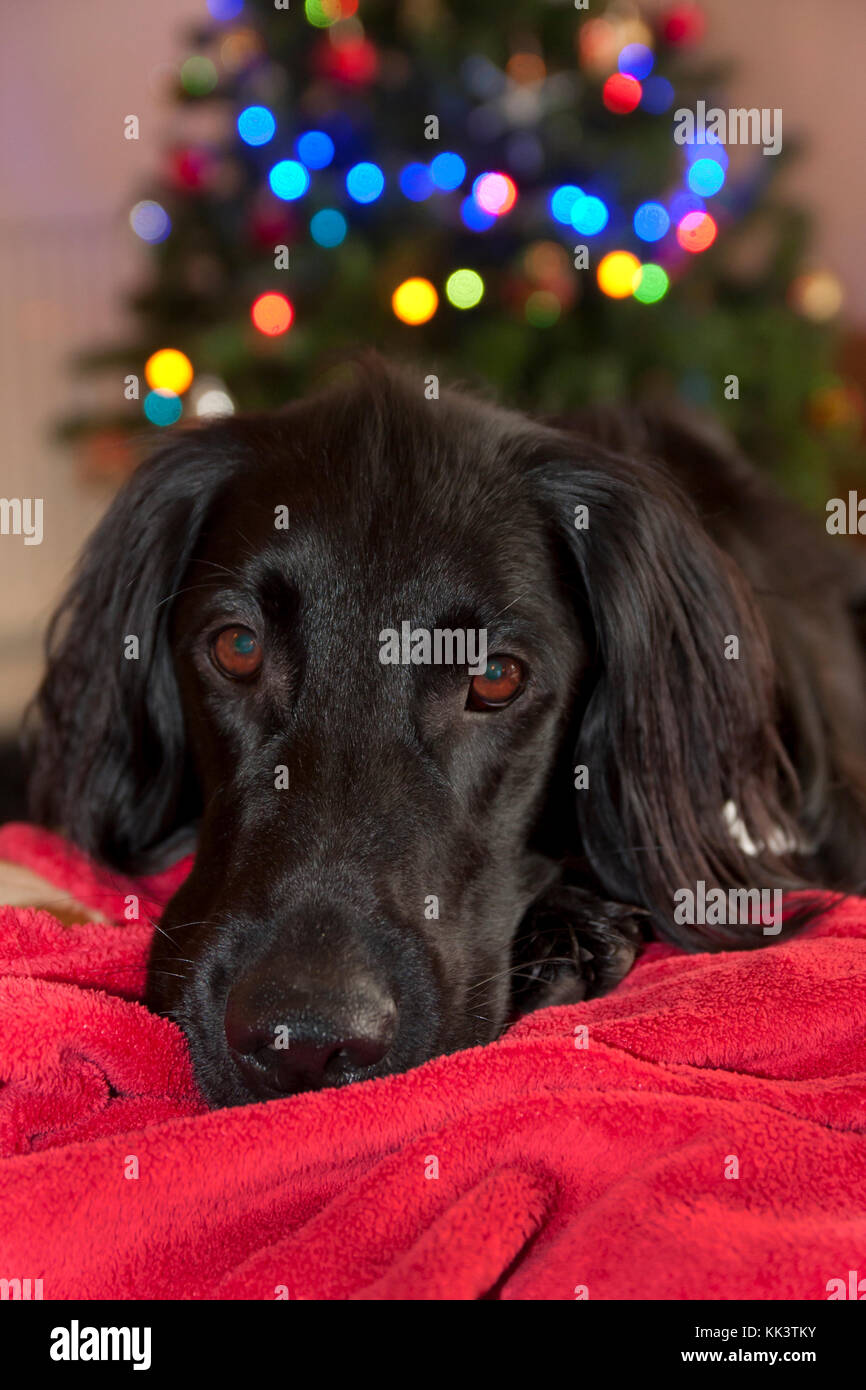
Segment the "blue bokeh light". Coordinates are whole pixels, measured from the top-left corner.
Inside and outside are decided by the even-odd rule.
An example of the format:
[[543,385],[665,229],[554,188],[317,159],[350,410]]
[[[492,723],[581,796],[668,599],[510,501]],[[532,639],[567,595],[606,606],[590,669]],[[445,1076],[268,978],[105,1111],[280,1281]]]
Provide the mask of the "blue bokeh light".
[[705,211],[705,202],[699,195],[687,191],[677,192],[670,201],[670,214],[672,221],[678,224],[684,216],[692,212],[700,212]]
[[703,196],[712,196],[720,190],[725,180],[725,172],[721,165],[716,159],[704,157],[695,161],[688,170],[688,185],[693,192]]
[[346,176],[346,186],[349,196],[358,203],[366,204],[375,201],[382,193],[385,183],[384,175],[381,169],[374,163],[365,161],[357,164],[350,168]]
[[626,45],[621,51],[618,58],[618,66],[620,73],[632,76],[642,82],[650,73],[654,64],[654,56],[652,52],[646,45],[635,42]]
[[660,240],[667,232],[670,226],[670,216],[662,204],[654,201],[649,201],[640,205],[635,212],[633,222],[635,233],[642,241],[653,242]]
[[712,132],[706,132],[706,143],[688,143],[682,147],[687,163],[692,164],[703,158],[711,158],[717,162],[725,172],[729,167],[729,157],[724,146],[714,139]]
[[309,169],[319,170],[328,167],[334,158],[335,149],[334,142],[328,134],[322,131],[312,130],[306,132],[299,137],[296,143],[296,152],[300,161]]
[[274,136],[276,129],[276,121],[271,111],[266,106],[254,105],[246,108],[240,113],[237,119],[237,128],[242,141],[251,146],[260,146],[269,142]]
[[151,244],[159,244],[167,238],[171,230],[171,220],[168,214],[160,204],[151,200],[145,200],[136,204],[131,210],[129,219],[133,230],[141,239]]
[[552,216],[563,225],[571,226],[571,215],[575,203],[584,196],[583,192],[577,185],[565,184],[556,188],[550,196],[549,206]]
[[145,397],[143,403],[143,410],[146,417],[152,424],[162,427],[174,424],[180,417],[182,413],[182,403],[180,398],[176,393],[165,390],[151,390]]
[[652,114],[661,114],[668,110],[673,103],[675,95],[674,88],[667,78],[660,76],[650,76],[642,84],[641,108]]
[[471,195],[464,199],[461,205],[460,214],[465,226],[470,230],[478,232],[485,231],[497,221],[495,214],[489,213],[479,206]]
[[609,213],[607,206],[601,199],[595,196],[589,195],[577,200],[572,207],[571,218],[572,226],[579,232],[585,235],[594,235],[602,231],[608,223]]
[[272,167],[269,176],[270,186],[275,195],[285,201],[292,201],[302,196],[308,189],[310,180],[308,171],[301,163],[295,160],[283,160]]
[[412,201],[420,202],[430,196],[435,188],[428,167],[420,162],[413,162],[404,167],[399,176],[399,182],[401,190],[406,197]]
[[347,233],[347,221],[341,212],[335,209],[328,208],[319,210],[312,218],[310,224],[310,232],[315,242],[322,247],[332,248],[341,244]]
[[244,0],[207,0],[207,6],[212,18],[219,22],[227,22],[236,18],[242,12]]
[[446,151],[435,156],[430,165],[430,176],[434,185],[441,191],[453,191],[461,185],[466,175],[466,165],[461,156],[453,152]]

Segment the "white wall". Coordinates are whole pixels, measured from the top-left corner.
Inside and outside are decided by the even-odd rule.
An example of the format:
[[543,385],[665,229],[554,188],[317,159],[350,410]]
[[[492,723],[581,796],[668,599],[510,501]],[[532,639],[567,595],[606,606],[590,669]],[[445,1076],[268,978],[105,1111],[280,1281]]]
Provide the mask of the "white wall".
[[[5,6],[0,31],[0,427],[0,496],[37,496],[45,498],[45,538],[41,546],[25,547],[19,537],[0,537],[0,727],[15,721],[38,676],[42,630],[79,546],[106,504],[107,490],[82,486],[72,454],[49,441],[49,423],[94,388],[70,377],[67,365],[73,349],[112,339],[123,328],[117,295],[134,280],[142,249],[126,221],[132,193],[159,150],[158,131],[170,125],[171,108],[159,97],[153,70],[178,57],[178,23],[205,13],[203,0],[20,0]],[[142,118],[142,139],[137,142],[122,139],[122,119],[131,112]]]

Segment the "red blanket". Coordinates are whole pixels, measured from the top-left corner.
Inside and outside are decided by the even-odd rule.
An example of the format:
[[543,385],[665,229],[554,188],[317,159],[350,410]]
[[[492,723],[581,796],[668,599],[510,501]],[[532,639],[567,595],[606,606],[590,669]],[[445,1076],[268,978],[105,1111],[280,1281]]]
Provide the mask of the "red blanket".
[[[0,1277],[43,1278],[44,1298],[593,1299],[824,1299],[866,1266],[866,906],[854,898],[833,905],[808,936],[751,953],[687,956],[655,946],[611,998],[534,1014],[495,1045],[434,1060],[406,1075],[239,1109],[208,1113],[195,1092],[182,1033],[138,1004],[152,914],[181,879],[186,865],[144,885],[113,879],[45,832],[11,825],[0,831],[0,858],[27,864],[118,923],[65,927],[45,912],[0,908]],[[143,924],[123,923],[130,896],[139,898]]]

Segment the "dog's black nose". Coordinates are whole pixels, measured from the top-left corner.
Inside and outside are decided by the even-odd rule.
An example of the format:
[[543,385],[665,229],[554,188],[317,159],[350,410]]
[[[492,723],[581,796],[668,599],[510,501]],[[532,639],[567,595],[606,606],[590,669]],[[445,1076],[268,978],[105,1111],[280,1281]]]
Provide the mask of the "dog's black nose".
[[283,1092],[288,1094],[342,1084],[360,1079],[385,1057],[394,1038],[397,1010],[393,999],[371,979],[354,980],[350,989],[338,996],[307,989],[273,990],[273,981],[254,976],[235,987],[228,996],[225,1018],[225,1035],[246,1081],[257,1094]]

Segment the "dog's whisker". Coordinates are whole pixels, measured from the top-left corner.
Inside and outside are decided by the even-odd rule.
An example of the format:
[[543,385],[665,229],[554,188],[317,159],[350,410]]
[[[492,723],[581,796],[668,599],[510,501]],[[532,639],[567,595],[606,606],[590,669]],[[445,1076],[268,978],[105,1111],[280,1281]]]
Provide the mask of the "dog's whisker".
[[516,965],[508,968],[470,986],[467,995],[471,995],[484,986],[504,976],[511,976],[516,977],[523,973],[528,978],[538,978],[527,973],[533,965],[575,965],[574,957],[562,957],[550,956],[527,962],[520,962]]
[[181,595],[201,589],[215,588],[215,582],[203,582],[198,584],[188,585],[173,592],[162,599],[154,606],[154,611]]
[[526,589],[523,593],[519,595],[503,608],[498,613],[494,614],[492,618],[488,620],[491,625],[494,622],[517,603],[527,596],[530,590]]
[[211,567],[239,582],[242,582],[242,576],[239,571],[233,569],[210,560],[199,557],[196,561],[196,565]]

